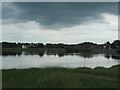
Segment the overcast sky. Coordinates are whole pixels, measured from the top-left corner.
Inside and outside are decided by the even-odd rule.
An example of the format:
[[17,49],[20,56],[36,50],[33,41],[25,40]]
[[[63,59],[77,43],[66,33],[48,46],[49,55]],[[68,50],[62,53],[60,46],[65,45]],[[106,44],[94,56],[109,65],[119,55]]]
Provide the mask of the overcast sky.
[[11,3],[7,2],[3,2],[2,5],[2,34],[3,36],[2,41],[6,41],[25,42],[36,42],[49,43],[47,42],[56,43],[78,43],[88,41],[98,43],[103,43],[107,41],[111,42],[117,39],[118,39],[118,3],[112,2],[106,2],[100,3],[90,2],[92,3],[84,2],[86,3],[81,2],[71,3],[67,2],[55,3],[50,3],[44,2],[46,3],[38,2],[13,2]]

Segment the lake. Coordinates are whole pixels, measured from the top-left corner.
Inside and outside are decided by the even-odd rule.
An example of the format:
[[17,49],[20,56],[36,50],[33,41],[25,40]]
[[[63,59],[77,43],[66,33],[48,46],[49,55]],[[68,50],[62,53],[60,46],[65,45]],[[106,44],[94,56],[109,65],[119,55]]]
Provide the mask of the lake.
[[87,67],[94,68],[100,66],[108,68],[114,65],[117,65],[118,63],[119,58],[115,58],[120,56],[105,55],[103,54],[97,54],[75,53],[66,53],[61,55],[53,53],[36,54],[30,54],[29,52],[29,54],[25,52],[20,53],[22,54],[10,55],[1,55],[0,58],[2,58],[2,69],[11,69],[15,68],[19,69],[28,68],[37,68],[54,67],[59,67],[72,68],[83,67]]

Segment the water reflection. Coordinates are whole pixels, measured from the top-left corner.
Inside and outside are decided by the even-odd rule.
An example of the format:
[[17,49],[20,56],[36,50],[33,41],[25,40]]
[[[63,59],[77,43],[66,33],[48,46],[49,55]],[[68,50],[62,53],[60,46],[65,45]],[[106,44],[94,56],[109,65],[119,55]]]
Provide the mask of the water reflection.
[[112,58],[111,57],[111,55],[109,54],[104,54],[104,57],[108,59]]
[[[64,52],[59,51],[61,52],[55,52],[47,51],[45,52],[44,50],[38,51],[34,51],[30,50],[32,51],[14,51],[6,52],[2,52],[2,56],[15,56],[28,55],[40,55],[38,56],[42,57],[46,54],[47,55],[52,55],[56,56],[57,54],[58,57],[62,57],[70,55],[71,56],[75,55],[73,56],[79,56],[83,58],[92,58],[100,54],[86,53],[72,53],[66,52],[68,53]],[[104,53],[103,56],[108,59],[112,58],[113,59],[119,60],[120,59],[120,55],[118,54],[112,54]]]
[[21,54],[26,55],[40,55],[38,56],[43,57],[45,53],[45,51],[39,51],[41,52],[35,51],[25,51]]
[[22,52],[2,52],[2,56],[18,56],[22,55]]
[[96,56],[96,54],[86,53],[79,53],[81,54],[76,54],[79,56],[85,58],[91,58],[95,56]]
[[60,52],[53,51],[55,52],[41,50],[41,51],[36,50],[32,51],[31,49],[31,51],[25,50],[27,51],[23,50],[25,51],[19,51],[7,52],[3,52],[1,57],[2,57],[2,67],[3,69],[20,68],[28,68],[37,67],[41,68],[46,67],[68,67],[72,68],[81,67],[90,67],[92,68],[100,66],[109,67],[111,67],[113,65],[119,64],[118,63],[119,58],[120,60],[120,56],[116,54],[101,54],[85,53],[74,53],[59,51]]
[[104,54],[104,57],[108,59],[112,58],[113,59],[119,60],[120,59],[120,55],[118,54]]

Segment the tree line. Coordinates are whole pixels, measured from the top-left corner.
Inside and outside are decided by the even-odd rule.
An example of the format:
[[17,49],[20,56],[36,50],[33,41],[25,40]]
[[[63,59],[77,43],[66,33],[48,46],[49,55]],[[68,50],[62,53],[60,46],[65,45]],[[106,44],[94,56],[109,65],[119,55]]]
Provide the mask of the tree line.
[[0,45],[2,45],[2,48],[62,48],[60,49],[65,48],[67,49],[67,47],[70,51],[70,48],[78,49],[79,48],[85,48],[83,49],[88,48],[86,49],[90,48],[94,49],[95,48],[99,48],[114,49],[120,49],[120,40],[116,40],[111,43],[109,41],[103,44],[98,44],[90,42],[85,42],[77,44],[67,44],[61,43],[55,44],[49,43],[45,44],[41,43],[22,43],[18,42],[20,43],[12,42],[1,42]]

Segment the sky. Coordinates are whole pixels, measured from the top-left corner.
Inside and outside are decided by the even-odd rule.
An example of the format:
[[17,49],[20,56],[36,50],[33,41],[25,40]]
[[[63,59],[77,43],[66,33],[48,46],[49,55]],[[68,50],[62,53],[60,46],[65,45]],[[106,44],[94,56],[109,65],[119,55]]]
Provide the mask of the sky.
[[2,20],[2,41],[21,42],[32,42],[53,43],[75,43],[87,42],[104,43],[108,41],[112,42],[117,39],[118,39],[118,3],[116,2],[71,2],[73,3],[67,2],[2,2],[2,17],[0,21]]

